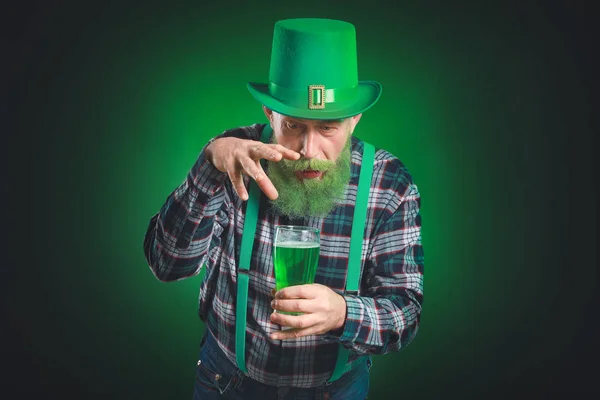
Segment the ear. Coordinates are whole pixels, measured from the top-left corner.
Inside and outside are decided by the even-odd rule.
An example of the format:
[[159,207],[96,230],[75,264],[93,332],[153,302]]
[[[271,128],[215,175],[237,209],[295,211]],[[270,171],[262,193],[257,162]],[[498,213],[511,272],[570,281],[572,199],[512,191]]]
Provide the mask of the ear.
[[360,120],[362,116],[362,113],[351,117],[350,125],[351,123],[351,128],[350,130],[351,134],[353,133],[356,126]]
[[272,123],[273,121],[273,111],[265,106],[263,104],[262,109],[263,107],[263,111],[268,120]]

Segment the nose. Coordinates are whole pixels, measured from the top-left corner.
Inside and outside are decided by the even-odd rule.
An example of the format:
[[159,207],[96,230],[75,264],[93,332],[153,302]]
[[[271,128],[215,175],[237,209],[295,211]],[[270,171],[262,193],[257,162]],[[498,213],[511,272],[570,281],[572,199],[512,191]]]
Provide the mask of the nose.
[[304,157],[310,159],[315,158],[318,154],[318,148],[317,144],[318,140],[317,135],[319,134],[310,130],[304,135],[303,141],[302,148],[299,153]]

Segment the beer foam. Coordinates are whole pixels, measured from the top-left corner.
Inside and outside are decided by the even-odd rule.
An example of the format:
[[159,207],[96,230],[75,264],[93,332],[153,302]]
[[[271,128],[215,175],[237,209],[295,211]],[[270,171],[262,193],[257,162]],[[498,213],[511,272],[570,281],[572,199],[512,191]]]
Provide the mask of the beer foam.
[[275,244],[276,247],[295,248],[315,248],[320,247],[319,243],[311,242],[291,241],[288,241],[284,242],[280,242]]

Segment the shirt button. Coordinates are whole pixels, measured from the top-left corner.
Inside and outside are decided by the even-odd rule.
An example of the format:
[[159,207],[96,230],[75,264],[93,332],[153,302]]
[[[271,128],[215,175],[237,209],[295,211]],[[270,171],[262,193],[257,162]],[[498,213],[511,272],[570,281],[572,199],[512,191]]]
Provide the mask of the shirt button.
[[198,360],[197,363],[198,367],[201,363],[201,360]]
[[220,374],[216,374],[215,376],[215,380],[218,381],[221,379],[221,375]]

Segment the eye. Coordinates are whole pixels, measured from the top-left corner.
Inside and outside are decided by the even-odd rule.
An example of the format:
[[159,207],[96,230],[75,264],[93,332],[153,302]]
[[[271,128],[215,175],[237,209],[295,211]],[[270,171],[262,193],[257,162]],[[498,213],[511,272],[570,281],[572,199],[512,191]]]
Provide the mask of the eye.
[[321,126],[320,129],[324,134],[334,134],[337,129],[337,127],[333,126]]
[[286,122],[286,127],[291,130],[295,130],[299,128],[298,124],[291,122]]

